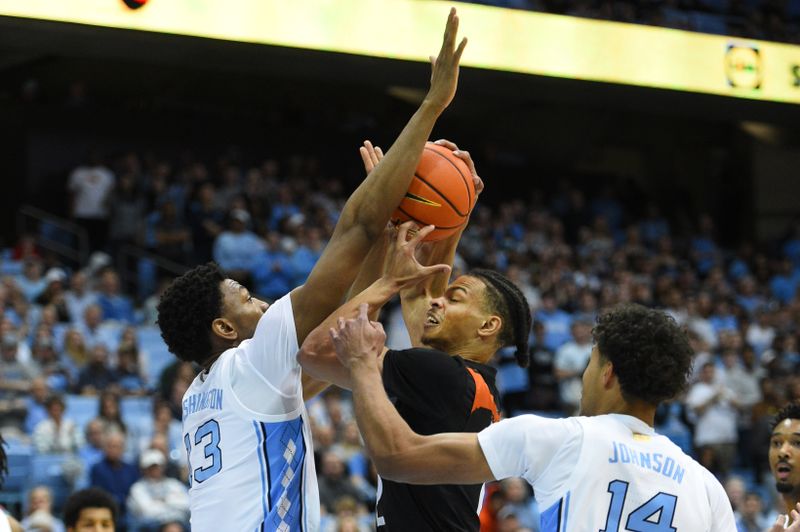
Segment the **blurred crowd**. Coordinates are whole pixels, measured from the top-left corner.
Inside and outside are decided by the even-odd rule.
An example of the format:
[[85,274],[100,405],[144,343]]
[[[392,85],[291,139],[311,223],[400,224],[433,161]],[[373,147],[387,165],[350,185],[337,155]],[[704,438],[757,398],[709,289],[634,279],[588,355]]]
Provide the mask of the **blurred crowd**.
[[[122,508],[130,530],[186,530],[188,514],[187,470],[180,423],[180,400],[197,370],[172,359],[158,339],[154,310],[162,280],[156,272],[134,292],[124,290],[113,257],[122,246],[137,245],[182,266],[213,260],[265,298],[274,300],[304,281],[328,240],[346,195],[345,185],[324,175],[315,159],[302,157],[245,164],[240,157],[222,156],[211,165],[194,159],[176,163],[129,153],[106,165],[97,156],[73,170],[68,182],[72,218],[87,230],[94,253],[84,264],[74,266],[37,246],[37,235],[24,235],[4,254],[0,269],[0,429],[14,456],[30,454],[35,487],[26,483],[21,510],[30,530],[61,530],[53,513],[71,490],[96,485],[112,493]],[[533,411],[550,417],[574,414],[580,399],[580,376],[590,356],[592,326],[599,309],[627,301],[664,309],[687,328],[696,354],[694,373],[684,396],[660,409],[657,427],[724,481],[744,531],[756,530],[774,514],[774,494],[766,460],[770,417],[788,401],[800,399],[798,335],[800,266],[800,224],[791,226],[783,241],[722,248],[711,216],[699,215],[691,231],[678,231],[655,202],[630,206],[612,185],[588,196],[585,188],[565,180],[552,190],[476,208],[458,249],[456,271],[483,266],[505,272],[526,294],[534,317],[529,370],[517,367],[510,352],[495,362],[506,416]],[[333,388],[309,403],[325,531],[370,531],[378,483],[374,468],[364,453],[348,393]],[[487,486],[481,518],[485,531],[538,531],[538,512],[528,485],[518,478]],[[397,308],[390,306],[384,317],[393,347],[406,346]]]
[[510,8],[531,10],[549,13],[596,19],[649,25],[723,35],[800,44],[800,1],[796,0],[647,0],[643,1],[625,0],[471,0],[472,2]]

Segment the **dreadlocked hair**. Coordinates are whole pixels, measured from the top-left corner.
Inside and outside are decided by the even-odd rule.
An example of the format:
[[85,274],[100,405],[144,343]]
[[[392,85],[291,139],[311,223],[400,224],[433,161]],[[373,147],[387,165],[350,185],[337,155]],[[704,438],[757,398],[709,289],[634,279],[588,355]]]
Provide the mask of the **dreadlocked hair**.
[[495,271],[486,269],[476,269],[469,272],[468,275],[479,278],[485,283],[488,302],[491,311],[500,315],[503,323],[498,337],[502,346],[516,346],[515,359],[520,367],[527,368],[530,362],[530,356],[528,344],[532,321],[529,304],[526,298],[519,288],[505,276]]
[[797,401],[789,403],[779,410],[773,419],[770,427],[771,431],[774,431],[775,427],[783,421],[789,419],[800,420],[800,402]]
[[213,320],[219,317],[222,311],[222,298],[220,284],[225,277],[216,263],[210,262],[192,269],[174,280],[163,293],[157,306],[158,318],[157,322],[161,331],[161,335],[171,352],[184,361],[201,363],[211,356],[212,347],[210,336],[210,326]]

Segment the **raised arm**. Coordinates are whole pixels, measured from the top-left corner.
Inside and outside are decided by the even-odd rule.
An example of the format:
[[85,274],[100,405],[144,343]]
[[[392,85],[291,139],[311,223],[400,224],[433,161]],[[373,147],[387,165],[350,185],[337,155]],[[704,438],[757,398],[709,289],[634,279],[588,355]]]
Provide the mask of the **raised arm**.
[[345,205],[331,239],[305,284],[292,292],[292,298],[298,342],[302,343],[306,336],[335,309],[339,306],[347,290],[352,284],[360,265],[373,243],[383,231],[393,211],[401,201],[409,185],[427,139],[437,118],[450,103],[456,91],[460,58],[466,44],[466,38],[456,45],[458,19],[453,8],[449,15],[441,49],[437,58],[432,63],[431,86],[423,102],[398,137],[391,149],[351,196]]
[[361,305],[357,319],[342,320],[337,328],[331,328],[329,332],[338,355],[350,371],[357,420],[368,450],[381,477],[395,481],[417,484],[475,484],[494,479],[493,475],[475,433],[449,433],[421,436],[413,432],[390,402],[383,387],[378,360],[385,341],[385,334],[380,324],[368,320],[366,305]]
[[431,275],[443,274],[447,275],[450,269],[448,265],[440,264],[428,266],[422,266],[416,261],[415,252],[422,239],[433,230],[434,226],[428,226],[419,230],[413,238],[407,240],[408,231],[414,226],[413,222],[406,222],[399,227],[388,248],[390,266],[381,277],[366,289],[342,305],[307,336],[298,354],[298,360],[306,374],[316,379],[333,383],[340,387],[350,389],[350,373],[342,366],[337,357],[328,331],[343,318],[356,316],[360,307],[364,306],[369,313],[377,313],[379,309],[403,288],[420,282]]

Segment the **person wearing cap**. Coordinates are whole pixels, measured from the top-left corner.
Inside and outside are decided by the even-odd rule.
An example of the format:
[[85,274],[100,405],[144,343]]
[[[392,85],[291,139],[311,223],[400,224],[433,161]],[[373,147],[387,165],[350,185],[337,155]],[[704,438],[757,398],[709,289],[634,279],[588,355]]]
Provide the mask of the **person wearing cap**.
[[43,291],[36,297],[35,302],[37,305],[44,306],[52,305],[56,310],[58,322],[69,322],[71,317],[65,296],[64,284],[68,276],[62,268],[52,268],[47,271],[44,277],[46,285]]
[[138,530],[157,530],[161,525],[176,521],[187,524],[189,515],[189,497],[188,490],[184,484],[177,480],[164,475],[166,459],[163,453],[156,449],[148,449],[142,453],[139,461],[142,477],[131,488],[127,504],[129,512],[131,518],[138,522],[139,526]]
[[264,244],[258,236],[248,229],[251,218],[246,210],[237,208],[232,210],[229,215],[229,229],[220,233],[214,241],[213,252],[214,261],[232,278],[245,280],[249,279],[249,273],[256,264],[256,256],[264,248]]

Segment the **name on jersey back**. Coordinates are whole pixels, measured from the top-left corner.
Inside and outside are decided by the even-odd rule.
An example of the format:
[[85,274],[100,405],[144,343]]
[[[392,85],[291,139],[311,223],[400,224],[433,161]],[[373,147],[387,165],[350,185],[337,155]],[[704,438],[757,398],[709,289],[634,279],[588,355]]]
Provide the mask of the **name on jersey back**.
[[223,390],[215,388],[185,397],[182,403],[183,415],[184,420],[190,415],[206,409],[222,410]]
[[685,470],[676,460],[669,456],[659,453],[653,453],[641,451],[630,447],[622,442],[612,441],[613,448],[608,460],[609,464],[619,463],[625,465],[637,466],[641,468],[651,470],[675,481],[681,485],[684,476]]

